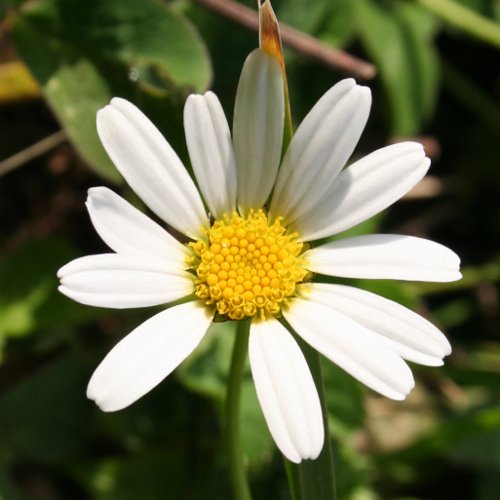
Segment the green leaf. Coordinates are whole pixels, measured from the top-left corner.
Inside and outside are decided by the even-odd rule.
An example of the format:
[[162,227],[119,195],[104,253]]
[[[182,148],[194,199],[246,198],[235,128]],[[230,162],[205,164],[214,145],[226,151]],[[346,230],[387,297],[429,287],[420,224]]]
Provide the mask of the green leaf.
[[88,321],[102,314],[102,309],[89,309],[81,306],[69,300],[58,292],[57,270],[75,256],[74,250],[64,241],[56,239],[34,240],[26,243],[0,261],[0,283],[9,284],[0,288],[0,346],[10,338],[17,338],[36,333],[41,333],[49,328],[62,327],[66,328],[77,323]]
[[366,51],[375,62],[385,89],[391,112],[391,135],[396,136],[408,136],[417,133],[434,108],[439,80],[437,55],[433,46],[433,39],[435,31],[435,22],[433,17],[417,6],[405,3],[398,3],[393,7],[387,7],[383,4],[376,3],[371,0],[360,0],[353,4],[358,22],[358,28],[361,39]]
[[490,44],[499,48],[500,46],[500,25],[486,17],[485,17],[453,0],[418,0],[419,4],[423,6],[431,12],[445,21],[477,39]]
[[104,2],[97,0],[82,2],[78,0],[42,0],[25,6],[16,19],[14,32],[17,49],[41,85],[50,104],[72,140],[85,158],[100,174],[112,180],[120,180],[120,176],[108,158],[99,142],[95,128],[95,117],[97,110],[107,104],[112,96],[119,95],[136,101],[150,94],[175,101],[181,89],[199,91],[205,90],[211,81],[211,68],[207,52],[197,33],[187,20],[164,3],[154,0],[108,0]]
[[323,20],[323,24],[319,36],[323,41],[338,47],[345,45],[353,34],[354,26],[355,22],[353,14],[352,2],[349,0],[337,0],[335,3],[331,2],[331,9],[327,18]]
[[276,450],[276,447],[267,426],[259,403],[257,397],[252,377],[248,374],[242,382],[241,395],[240,417],[241,423],[241,443],[247,466],[256,468],[270,462]]
[[84,442],[88,429],[88,418],[91,407],[85,397],[85,387],[87,382],[88,372],[86,365],[78,353],[70,352],[53,362],[34,371],[3,394],[0,400],[0,439],[2,443],[1,454],[9,454],[12,450],[19,456],[46,462],[60,460],[79,449]]
[[330,0],[318,0],[314,2],[310,2],[310,0],[287,0],[280,2],[276,2],[276,10],[278,18],[281,22],[286,23],[296,28],[309,33],[314,33],[322,23],[329,12],[331,5]]
[[466,298],[458,298],[451,300],[433,311],[438,323],[444,328],[448,329],[455,328],[460,325],[471,319],[475,311],[474,305]]
[[324,381],[324,385],[325,401],[329,424],[330,433],[337,438],[344,440],[355,431],[362,427],[366,412],[364,406],[364,391],[360,383],[350,375],[331,362],[322,358],[322,370]]
[[197,348],[182,364],[176,371],[176,375],[180,382],[193,391],[214,398],[217,402],[222,402],[225,396],[226,386],[235,332],[235,322],[213,323]]
[[[72,467],[72,473],[75,477],[89,493],[90,498],[97,498],[101,500],[124,500],[174,498],[184,498],[195,490],[199,488],[198,478],[194,481],[187,478],[180,480],[191,469],[186,457],[174,450],[166,451],[149,451],[133,456],[119,456],[96,460],[91,463]],[[195,498],[200,498],[197,494]]]

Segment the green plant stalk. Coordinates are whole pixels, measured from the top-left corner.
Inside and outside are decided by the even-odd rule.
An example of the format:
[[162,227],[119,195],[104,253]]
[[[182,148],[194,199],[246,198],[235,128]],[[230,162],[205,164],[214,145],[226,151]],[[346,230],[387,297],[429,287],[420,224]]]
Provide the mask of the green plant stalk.
[[[329,435],[328,424],[324,394],[324,383],[320,363],[320,355],[298,337],[298,342],[305,357],[314,380],[318,393],[321,402],[325,435],[325,441],[322,451],[316,460],[304,460],[299,464],[295,464],[285,459],[285,463],[290,491],[293,500],[332,500],[336,498],[336,491],[331,442]],[[293,136],[290,102],[286,74],[287,70],[283,69],[284,82],[285,116],[282,156],[283,156]],[[287,324],[288,330],[292,330]]]
[[459,4],[452,0],[416,0],[418,3],[441,19],[471,35],[483,41],[500,48],[500,25],[478,14],[470,9]]
[[332,449],[332,445],[328,429],[328,422],[324,394],[324,385],[321,367],[321,361],[319,353],[299,339],[299,343],[307,361],[316,385],[322,408],[325,436],[325,440],[323,448],[317,459],[313,460],[304,460],[299,464],[295,464],[285,459],[286,470],[293,500],[332,500],[336,499],[336,490]]
[[228,457],[228,463],[233,492],[235,500],[251,500],[251,495],[246,475],[240,437],[240,404],[241,388],[248,348],[248,344],[250,320],[238,321],[236,331],[228,382],[225,405],[226,442]]
[[292,121],[291,110],[288,85],[286,75],[286,71],[283,75],[284,79],[284,88],[285,108],[284,131],[283,135],[282,156],[283,157],[287,149],[293,135]]

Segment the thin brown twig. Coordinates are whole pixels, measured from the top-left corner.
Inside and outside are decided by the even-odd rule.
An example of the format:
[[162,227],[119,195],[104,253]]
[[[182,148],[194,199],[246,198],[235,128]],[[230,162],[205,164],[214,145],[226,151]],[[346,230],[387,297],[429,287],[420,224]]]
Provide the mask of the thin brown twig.
[[6,159],[0,162],[0,176],[4,175],[9,172],[21,166],[35,158],[49,151],[53,148],[64,142],[67,138],[65,130],[60,130],[47,137],[26,148]]
[[[326,65],[366,80],[371,79],[375,76],[376,72],[375,66],[346,52],[328,45],[305,33],[284,24],[280,22],[280,30],[283,43],[301,53],[311,57]],[[193,2],[208,8],[234,21],[251,30],[258,31],[259,27],[258,13],[255,11],[233,0],[192,0]]]

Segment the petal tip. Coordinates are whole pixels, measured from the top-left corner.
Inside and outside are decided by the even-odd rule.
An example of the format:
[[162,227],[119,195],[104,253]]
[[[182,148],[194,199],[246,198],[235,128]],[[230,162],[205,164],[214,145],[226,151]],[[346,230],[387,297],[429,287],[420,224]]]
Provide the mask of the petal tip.
[[95,197],[99,195],[99,194],[103,194],[105,192],[109,189],[103,186],[95,186],[90,188],[87,191],[87,200],[91,197]]
[[130,106],[134,106],[131,102],[123,98],[119,97],[113,97],[110,102],[110,106],[117,108],[123,105]]

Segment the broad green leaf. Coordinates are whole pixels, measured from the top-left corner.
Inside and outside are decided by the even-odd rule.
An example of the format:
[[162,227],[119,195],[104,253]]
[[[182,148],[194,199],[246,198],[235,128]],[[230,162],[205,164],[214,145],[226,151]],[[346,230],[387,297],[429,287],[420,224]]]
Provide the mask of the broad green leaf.
[[[161,451],[152,451],[130,456],[118,456],[95,460],[89,463],[71,467],[73,475],[89,493],[89,498],[94,498],[102,500],[124,500],[149,499],[153,500],[165,498],[193,498],[191,495],[193,491],[198,489],[203,482],[188,476],[187,473],[192,467],[188,461],[188,457],[173,449]],[[194,498],[200,498],[197,494]]]
[[500,0],[494,0],[492,7],[493,13],[494,13],[494,17],[498,23],[499,21],[500,23]]
[[478,13],[454,0],[418,0],[418,3],[438,17],[452,26],[480,41],[488,43],[498,48],[500,47],[500,25],[487,17]]
[[331,7],[331,0],[316,0],[314,3],[309,0],[287,0],[279,2],[274,2],[278,19],[282,22],[290,25],[297,29],[310,33],[314,33],[323,22]]
[[438,308],[434,310],[434,314],[439,324],[448,329],[456,327],[471,319],[475,311],[474,304],[469,300],[465,298],[457,298],[450,301]]
[[358,24],[358,31],[365,49],[375,63],[386,92],[391,114],[391,135],[396,136],[408,136],[417,133],[434,108],[439,81],[437,56],[432,43],[435,29],[434,18],[414,4],[399,3],[388,6],[369,0],[360,0],[353,3]]
[[0,287],[0,345],[10,338],[17,338],[37,333],[41,334],[49,328],[66,327],[83,322],[102,314],[102,309],[90,309],[81,306],[69,300],[57,291],[58,281],[56,274],[58,269],[74,257],[76,252],[66,243],[57,239],[29,241],[0,260],[0,283],[9,285]]
[[322,28],[318,36],[324,41],[338,47],[345,45],[353,34],[355,20],[353,14],[352,2],[349,0],[338,0],[334,2],[331,2],[331,9],[329,15],[323,21]]
[[31,366],[31,373],[27,373],[25,378],[4,392],[0,400],[0,456],[14,449],[18,455],[31,460],[39,460],[43,462],[59,461],[78,450],[83,444],[88,432],[88,417],[91,407],[85,397],[85,389],[88,373],[86,364],[78,353],[69,352],[59,358],[37,368]]
[[37,98],[40,96],[40,89],[33,77],[22,62],[18,61],[13,61],[0,64],[0,104],[10,103]]
[[253,380],[249,374],[243,381],[241,391],[241,406],[240,410],[241,432],[241,440],[245,461],[249,467],[257,468],[262,465],[270,462],[276,450],[276,447],[267,426],[259,403],[257,397]]
[[206,90],[211,80],[211,68],[206,49],[193,27],[183,16],[158,0],[108,0],[104,2],[97,0],[82,2],[78,0],[42,0],[36,3],[28,3],[17,15],[14,32],[17,49],[41,85],[50,104],[72,140],[85,158],[99,173],[112,180],[120,181],[120,176],[108,158],[99,142],[95,128],[95,115],[97,110],[107,104],[112,97],[117,95],[141,102],[150,94],[171,101],[177,101],[179,92]]

